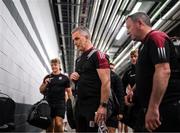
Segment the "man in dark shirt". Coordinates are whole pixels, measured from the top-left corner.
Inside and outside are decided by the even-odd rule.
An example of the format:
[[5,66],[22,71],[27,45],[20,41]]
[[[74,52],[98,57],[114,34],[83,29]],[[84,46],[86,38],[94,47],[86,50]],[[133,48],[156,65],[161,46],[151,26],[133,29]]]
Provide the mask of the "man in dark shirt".
[[141,12],[136,13],[131,15],[127,17],[126,21],[126,25],[128,30],[128,34],[130,35],[132,40],[138,41],[142,41],[142,45],[139,51],[139,55],[136,67],[136,89],[134,94],[134,98],[135,104],[139,106],[139,107],[145,114],[143,121],[137,121],[141,127],[144,125],[148,131],[176,131],[176,132],[180,131],[180,125],[179,127],[180,119],[180,87],[179,89],[180,84],[179,79],[173,79],[175,73],[173,71],[174,66],[173,65],[175,60],[172,58],[174,53],[172,50],[171,44],[168,37],[165,33],[156,30],[152,30],[150,19],[145,13]]
[[63,132],[63,121],[65,113],[65,92],[69,93],[68,94],[69,97],[70,95],[71,90],[70,87],[70,81],[68,77],[61,73],[60,64],[60,60],[56,58],[54,59],[52,59],[51,62],[52,73],[46,76],[45,77],[42,84],[41,83],[40,89],[39,87],[41,93],[45,95],[48,102],[50,106],[51,110],[51,117],[53,118],[52,123],[47,130],[47,132]]
[[108,60],[106,58],[105,54],[99,51],[91,52],[95,50],[90,40],[91,39],[89,31],[86,27],[81,26],[76,28],[72,31],[72,38],[78,50],[82,51],[82,55],[76,60],[76,66],[75,70],[76,71],[71,74],[70,79],[75,82],[77,89],[77,93],[78,99],[76,105],[76,131],[79,132],[97,132],[98,130],[97,125],[96,127],[95,123],[99,124],[100,122],[105,121],[107,113],[107,108],[106,108],[110,93],[110,72]]
[[118,128],[118,122],[119,124],[118,120],[121,120],[123,118],[124,104],[124,95],[125,95],[121,79],[120,78],[115,72],[114,68],[114,64],[112,63],[110,63],[111,75],[111,89],[115,95],[117,99],[120,106],[119,110],[118,108],[119,112],[116,112],[119,114],[115,114],[113,113],[109,119],[108,117],[106,124],[107,124],[109,133],[114,133],[116,132],[116,128]]
[[[137,61],[138,55],[138,51],[136,50],[132,50],[130,54],[131,65],[129,69],[126,71],[122,78],[122,79],[124,90],[126,93],[127,94],[133,93],[132,90],[133,92],[133,88],[135,88],[135,81],[136,71],[135,66]],[[126,103],[126,99],[125,97],[125,101]]]
[[[132,107],[130,105],[132,101],[133,90],[135,87],[135,81],[136,71],[135,67],[138,57],[138,51],[136,50],[132,50],[130,53],[130,57],[131,65],[129,69],[125,72],[122,78],[122,79],[124,90],[126,93],[125,98],[124,96],[125,100],[125,104],[126,104],[124,112],[125,117],[127,118],[125,122],[124,120],[125,123],[129,123],[129,126],[132,126],[134,121],[133,114],[130,114],[134,112],[131,111]],[[123,130],[123,127],[125,132],[128,132],[128,126],[126,125],[121,124],[121,130]]]

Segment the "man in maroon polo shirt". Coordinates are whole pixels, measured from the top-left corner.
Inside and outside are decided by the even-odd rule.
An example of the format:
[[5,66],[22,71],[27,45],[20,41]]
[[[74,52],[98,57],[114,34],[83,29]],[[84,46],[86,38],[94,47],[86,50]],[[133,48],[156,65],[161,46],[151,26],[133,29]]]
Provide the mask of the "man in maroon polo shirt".
[[104,53],[103,53],[99,51],[98,50],[94,51],[95,50],[92,43],[91,42],[91,37],[89,31],[86,27],[81,26],[76,28],[72,31],[72,38],[77,49],[82,52],[81,56],[77,58],[76,63],[75,70],[76,71],[71,74],[70,79],[74,81],[76,85],[78,98],[76,106],[76,131],[79,132],[97,132],[98,128],[97,124],[100,122],[105,120],[107,115],[107,103],[109,98],[110,92],[110,69],[108,61]]

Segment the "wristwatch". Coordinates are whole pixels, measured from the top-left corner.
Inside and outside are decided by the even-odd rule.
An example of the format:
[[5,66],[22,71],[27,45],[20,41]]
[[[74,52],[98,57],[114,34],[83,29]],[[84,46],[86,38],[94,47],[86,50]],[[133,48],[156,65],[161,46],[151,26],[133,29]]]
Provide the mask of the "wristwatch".
[[106,103],[108,102],[101,102],[100,105],[105,108],[106,108],[108,104]]

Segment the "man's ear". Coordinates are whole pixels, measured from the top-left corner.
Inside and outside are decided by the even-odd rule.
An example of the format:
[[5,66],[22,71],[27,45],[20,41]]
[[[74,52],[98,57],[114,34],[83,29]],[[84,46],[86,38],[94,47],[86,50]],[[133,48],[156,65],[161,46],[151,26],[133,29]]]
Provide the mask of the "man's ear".
[[138,19],[137,22],[138,27],[141,28],[142,25],[144,25],[144,22],[140,19]]
[[85,38],[88,39],[90,38],[86,35]]

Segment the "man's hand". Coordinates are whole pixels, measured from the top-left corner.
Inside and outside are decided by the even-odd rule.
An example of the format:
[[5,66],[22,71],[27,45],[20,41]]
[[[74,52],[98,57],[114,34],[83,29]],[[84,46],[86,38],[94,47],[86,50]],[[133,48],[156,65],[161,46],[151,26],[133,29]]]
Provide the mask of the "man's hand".
[[44,84],[47,86],[50,82],[51,79],[50,78],[46,78]]
[[42,92],[43,96],[46,90],[47,90],[47,86],[50,82],[51,78],[46,78],[42,84],[41,85],[39,89],[41,94]]
[[157,108],[148,108],[148,110],[146,114],[145,121],[145,126],[147,129],[147,130],[151,132],[156,129],[161,125],[160,118],[159,109]]
[[117,114],[117,118],[119,121],[123,119],[123,114],[119,114],[118,116]]
[[133,95],[133,91],[131,89],[131,92],[130,90],[126,96],[124,96],[125,103],[127,106],[131,106],[133,101],[132,102]]
[[130,85],[129,83],[126,90],[127,95],[125,96],[124,97],[125,103],[127,106],[131,106],[133,101],[132,100],[133,96],[134,92],[133,94],[133,90]]
[[70,79],[74,81],[77,81],[78,80],[80,76],[77,72],[73,72],[70,76]]
[[100,105],[97,111],[96,113],[95,111],[95,121],[98,125],[99,122],[106,121],[107,113],[107,108],[103,107]]

